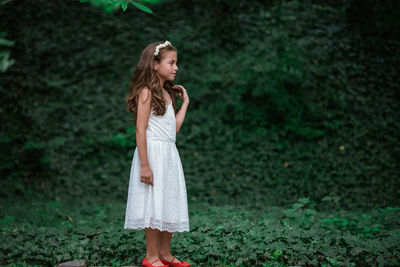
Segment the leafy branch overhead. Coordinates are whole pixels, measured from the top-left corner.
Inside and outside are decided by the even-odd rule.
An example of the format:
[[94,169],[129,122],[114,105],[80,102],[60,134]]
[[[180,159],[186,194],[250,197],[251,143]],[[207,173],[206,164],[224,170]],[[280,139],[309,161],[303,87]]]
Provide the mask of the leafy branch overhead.
[[80,0],[80,2],[90,2],[92,5],[97,6],[103,6],[106,12],[111,12],[121,7],[124,12],[125,12],[129,4],[131,4],[137,8],[145,12],[149,13],[153,13],[153,11],[148,7],[144,4],[157,4],[162,2],[164,0],[141,0],[137,1],[131,0]]

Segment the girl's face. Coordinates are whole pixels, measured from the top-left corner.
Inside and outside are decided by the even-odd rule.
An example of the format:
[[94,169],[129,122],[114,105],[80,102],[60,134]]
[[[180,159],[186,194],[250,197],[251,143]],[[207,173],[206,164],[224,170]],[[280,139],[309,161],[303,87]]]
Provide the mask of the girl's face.
[[158,75],[162,81],[163,82],[167,80],[173,81],[175,79],[178,68],[177,65],[177,53],[174,51],[169,51],[164,54],[164,57],[159,64],[156,60],[155,62],[155,66],[154,66],[158,73]]

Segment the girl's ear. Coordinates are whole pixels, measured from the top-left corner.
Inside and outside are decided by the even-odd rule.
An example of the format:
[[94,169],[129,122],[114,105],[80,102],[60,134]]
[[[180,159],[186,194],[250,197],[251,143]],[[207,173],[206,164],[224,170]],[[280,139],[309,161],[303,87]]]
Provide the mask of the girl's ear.
[[154,60],[154,66],[155,70],[158,70],[158,66],[159,68],[158,62]]

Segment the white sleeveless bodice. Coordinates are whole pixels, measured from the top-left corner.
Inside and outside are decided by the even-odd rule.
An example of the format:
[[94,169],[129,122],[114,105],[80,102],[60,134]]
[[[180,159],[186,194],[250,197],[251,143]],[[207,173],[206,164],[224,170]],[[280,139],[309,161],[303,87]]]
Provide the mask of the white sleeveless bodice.
[[176,122],[175,113],[173,109],[172,102],[169,104],[167,104],[166,113],[161,116],[157,116],[153,114],[153,107],[151,110],[146,131],[146,137],[148,141],[156,140],[172,142],[175,143],[176,139]]

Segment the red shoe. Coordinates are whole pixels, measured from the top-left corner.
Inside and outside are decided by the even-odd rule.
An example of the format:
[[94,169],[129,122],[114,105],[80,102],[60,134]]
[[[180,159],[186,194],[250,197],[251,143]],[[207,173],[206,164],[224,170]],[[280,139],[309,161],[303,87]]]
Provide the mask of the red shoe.
[[173,259],[171,261],[167,261],[162,259],[159,259],[163,262],[161,263],[168,265],[166,266],[179,267],[188,267],[191,265],[188,262],[184,261],[173,263],[173,262],[175,258],[174,256]]
[[151,264],[155,262],[160,260],[162,259],[158,259],[154,261],[151,263],[148,261],[146,257],[145,257],[142,262],[141,265],[147,267],[166,267],[170,266],[168,265],[155,266]]

